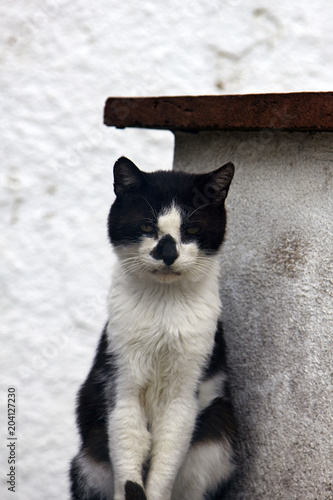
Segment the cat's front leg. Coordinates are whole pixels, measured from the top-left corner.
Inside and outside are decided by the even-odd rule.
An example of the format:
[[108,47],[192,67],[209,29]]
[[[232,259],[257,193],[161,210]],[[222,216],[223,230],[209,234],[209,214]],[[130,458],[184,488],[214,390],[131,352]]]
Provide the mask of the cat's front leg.
[[174,482],[182,462],[189,447],[195,421],[197,409],[197,402],[194,395],[180,394],[167,407],[163,409],[154,422],[152,430],[153,438],[153,443],[151,455],[151,460],[146,489],[147,500],[170,500]]
[[142,473],[142,467],[148,456],[151,446],[151,434],[148,432],[144,413],[140,405],[139,396],[139,392],[132,389],[129,393],[123,392],[122,396],[118,397],[116,404],[109,417],[109,443],[110,455],[114,473],[114,500],[125,500],[125,485],[137,484],[143,488]]

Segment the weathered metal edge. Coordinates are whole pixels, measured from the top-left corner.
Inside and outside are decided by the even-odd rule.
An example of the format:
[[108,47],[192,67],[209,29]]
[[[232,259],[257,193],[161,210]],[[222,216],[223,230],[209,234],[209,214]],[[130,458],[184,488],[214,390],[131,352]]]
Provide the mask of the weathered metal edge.
[[135,127],[139,128],[193,131],[210,130],[258,130],[266,128],[278,130],[303,131],[333,131],[333,92],[300,92],[294,93],[228,95],[186,96],[136,97],[109,97],[106,102],[104,112],[104,123],[108,126],[114,126],[118,128]]

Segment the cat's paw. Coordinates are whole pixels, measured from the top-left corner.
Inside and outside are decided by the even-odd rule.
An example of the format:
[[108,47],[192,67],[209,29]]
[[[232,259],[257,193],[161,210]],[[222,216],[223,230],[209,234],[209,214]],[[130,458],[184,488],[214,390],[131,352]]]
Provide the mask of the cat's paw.
[[125,485],[125,500],[147,500],[145,493],[143,489],[140,485],[136,483],[131,481],[127,481]]

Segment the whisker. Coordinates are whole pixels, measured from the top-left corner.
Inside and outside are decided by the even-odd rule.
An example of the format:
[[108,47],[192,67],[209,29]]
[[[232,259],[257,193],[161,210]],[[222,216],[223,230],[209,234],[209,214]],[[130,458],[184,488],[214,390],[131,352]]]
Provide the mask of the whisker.
[[136,258],[132,258],[127,260],[127,262],[124,262],[120,263],[123,271],[125,275],[133,274],[137,274],[137,276],[140,276],[149,269],[144,265],[140,259]]
[[202,205],[196,208],[192,213],[188,215],[188,219],[190,219],[194,213],[198,211],[200,209],[204,208],[209,205],[211,204],[209,203]]
[[148,205],[149,206],[154,218],[155,223],[156,221],[158,217],[157,218],[157,213],[151,205],[150,203],[144,196],[140,195],[140,196]]

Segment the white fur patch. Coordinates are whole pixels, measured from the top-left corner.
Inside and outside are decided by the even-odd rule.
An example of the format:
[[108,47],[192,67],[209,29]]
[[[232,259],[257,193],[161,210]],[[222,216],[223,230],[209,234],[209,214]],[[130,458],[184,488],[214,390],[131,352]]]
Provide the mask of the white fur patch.
[[180,210],[173,205],[169,210],[159,217],[157,223],[159,231],[159,235],[162,237],[169,234],[175,239],[178,244],[180,243],[180,234],[181,222],[182,222]]
[[118,393],[116,407],[111,413],[109,420],[109,445],[111,458],[113,465],[114,477],[115,500],[123,500],[124,496],[124,485],[128,479],[142,485],[142,465],[147,458],[151,448],[151,436],[147,429],[147,424],[145,416],[140,403],[139,394],[135,394],[135,389],[133,389],[132,394],[128,394],[128,387],[125,387],[124,381],[120,381],[118,388]]
[[106,464],[97,463],[83,453],[78,457],[77,462],[80,467],[82,476],[84,476],[85,480],[85,484],[94,491],[103,493],[108,500],[113,500],[113,476],[112,472],[111,467]]
[[216,374],[213,378],[206,380],[200,384],[198,400],[199,400],[199,406],[200,410],[201,410],[209,406],[210,404],[215,398],[224,396],[224,386],[227,379],[227,375],[223,372]]
[[227,481],[235,467],[232,458],[232,452],[231,445],[227,441],[221,442],[198,443],[190,449],[185,461],[178,474],[173,491],[172,500],[202,500],[204,494],[208,491],[213,490],[222,482]]

